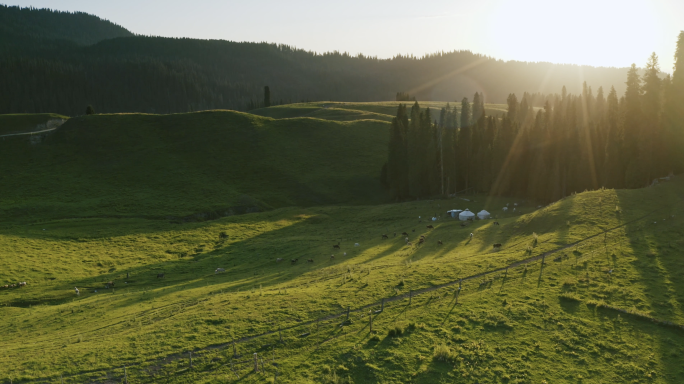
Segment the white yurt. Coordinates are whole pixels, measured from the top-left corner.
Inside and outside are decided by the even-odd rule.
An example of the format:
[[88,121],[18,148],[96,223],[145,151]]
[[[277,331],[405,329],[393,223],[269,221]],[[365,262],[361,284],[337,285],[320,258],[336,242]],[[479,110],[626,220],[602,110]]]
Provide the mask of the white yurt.
[[482,220],[491,218],[490,217],[490,213],[484,210],[482,210],[477,214],[478,218]]
[[470,211],[467,209],[466,209],[459,214],[459,219],[462,221],[466,221],[475,217],[475,214]]

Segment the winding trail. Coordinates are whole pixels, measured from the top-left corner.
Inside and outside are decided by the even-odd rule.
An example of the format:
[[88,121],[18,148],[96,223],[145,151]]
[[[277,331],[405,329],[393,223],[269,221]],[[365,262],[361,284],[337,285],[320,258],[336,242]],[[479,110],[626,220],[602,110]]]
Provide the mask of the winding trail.
[[37,134],[47,132],[53,131],[59,128],[60,127],[55,127],[57,128],[43,129],[45,130],[35,131],[25,132],[15,133],[0,135],[0,138],[8,137],[12,136],[29,135]]

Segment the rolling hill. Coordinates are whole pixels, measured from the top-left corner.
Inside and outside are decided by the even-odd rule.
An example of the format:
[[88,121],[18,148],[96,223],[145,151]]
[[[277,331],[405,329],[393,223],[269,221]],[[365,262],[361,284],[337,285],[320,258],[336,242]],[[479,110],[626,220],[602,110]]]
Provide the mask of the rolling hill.
[[[632,382],[677,383],[684,373],[680,364],[684,337],[684,288],[677,276],[684,266],[679,256],[684,228],[683,179],[679,178],[655,187],[638,190],[602,190],[577,194],[540,209],[519,200],[465,196],[453,199],[370,206],[328,206],[280,209],[198,223],[174,224],[162,219],[104,218],[46,219],[38,225],[16,223],[0,230],[0,281],[7,284],[26,281],[27,287],[0,289],[1,378],[18,383],[63,380],[67,383],[129,380],[136,382],[289,382],[293,383],[438,382]],[[497,218],[498,226],[491,220],[477,221],[466,227],[442,214],[448,208],[489,209]],[[518,213],[503,213],[502,206],[516,203]],[[406,231],[413,244],[407,245],[401,232]],[[491,243],[502,243],[501,251],[492,250]],[[254,352],[258,357],[258,372],[254,372]]]
[[[389,124],[374,119],[344,122],[307,118],[279,120],[231,111],[210,111],[198,113],[167,115],[150,115],[134,114],[85,116],[70,119],[57,130],[37,138],[25,136],[7,137],[0,144],[0,210],[3,222],[30,221],[48,218],[83,217],[163,217],[173,220],[198,220],[292,205],[320,205],[334,203],[377,203],[386,200],[380,181],[380,170],[385,161]],[[30,125],[39,117],[24,116],[24,120]],[[3,117],[2,121],[10,121],[11,117]]]

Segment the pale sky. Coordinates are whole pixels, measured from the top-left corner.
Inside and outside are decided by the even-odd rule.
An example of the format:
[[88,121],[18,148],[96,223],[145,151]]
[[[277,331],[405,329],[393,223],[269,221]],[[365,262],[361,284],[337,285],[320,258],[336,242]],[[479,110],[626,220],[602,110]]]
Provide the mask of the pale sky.
[[117,23],[137,34],[178,37],[281,43],[316,52],[337,51],[387,58],[399,54],[412,54],[418,56],[439,51],[468,50],[505,60],[538,61],[620,67],[632,65],[644,66],[650,53],[655,51],[660,58],[661,70],[671,73],[677,35],[684,27],[684,0],[421,0],[364,0],[327,1],[317,0],[195,0],[191,1],[169,0],[5,0],[8,5],[29,6],[90,13]]

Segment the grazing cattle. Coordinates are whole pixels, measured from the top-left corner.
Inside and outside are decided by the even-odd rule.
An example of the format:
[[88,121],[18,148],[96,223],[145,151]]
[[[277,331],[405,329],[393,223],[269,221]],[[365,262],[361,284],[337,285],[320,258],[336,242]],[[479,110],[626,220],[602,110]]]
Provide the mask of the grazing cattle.
[[344,251],[343,256],[347,256],[347,253],[345,252]]
[[291,263],[294,264],[298,262],[298,258],[297,259],[293,259],[292,258]]
[[335,245],[333,245],[334,250],[335,249],[340,249],[340,244],[339,243]]
[[472,234],[474,233],[470,233],[470,238],[472,239],[474,235]]
[[277,257],[276,262],[280,262],[284,259],[282,258],[278,258]]
[[384,234],[382,235],[382,239],[388,239],[388,235]]
[[2,287],[6,289],[10,287],[8,285],[4,285],[4,286]]
[[308,259],[307,262],[312,263],[315,261],[312,259]]
[[225,272],[225,269],[223,268],[218,268],[215,270],[215,274],[221,273]]
[[354,246],[357,247],[359,246],[359,243],[355,243]]
[[75,289],[75,293],[76,295],[80,295],[80,292],[78,288],[76,286]]
[[420,238],[418,242],[418,244],[421,244],[425,241],[424,238]]
[[415,232],[415,229],[413,229],[412,232]]
[[334,260],[335,258],[334,254],[333,256],[332,254],[330,257],[330,260]]
[[516,210],[516,208],[513,208],[513,212],[517,211]]
[[493,245],[493,247],[494,249],[498,249],[502,247],[502,244],[501,243],[497,243]]
[[157,278],[164,278],[165,276],[165,274],[163,273],[159,274],[157,274]]
[[496,221],[492,223],[494,224],[492,225],[498,225],[496,226],[500,225],[498,221]]
[[438,240],[437,244],[438,242],[438,245],[443,245],[443,242],[440,240]]
[[407,242],[407,246],[412,246],[412,243],[411,242]]
[[407,238],[406,236],[405,241],[408,242],[409,240],[408,236]]
[[398,236],[397,235],[395,231],[394,233],[394,237]]
[[10,288],[15,288],[16,286],[16,284],[12,284],[11,283]]
[[403,237],[404,236],[408,236],[408,233],[406,232],[402,232]]
[[110,281],[105,283],[105,288],[113,288],[114,286],[114,282],[112,281]]

